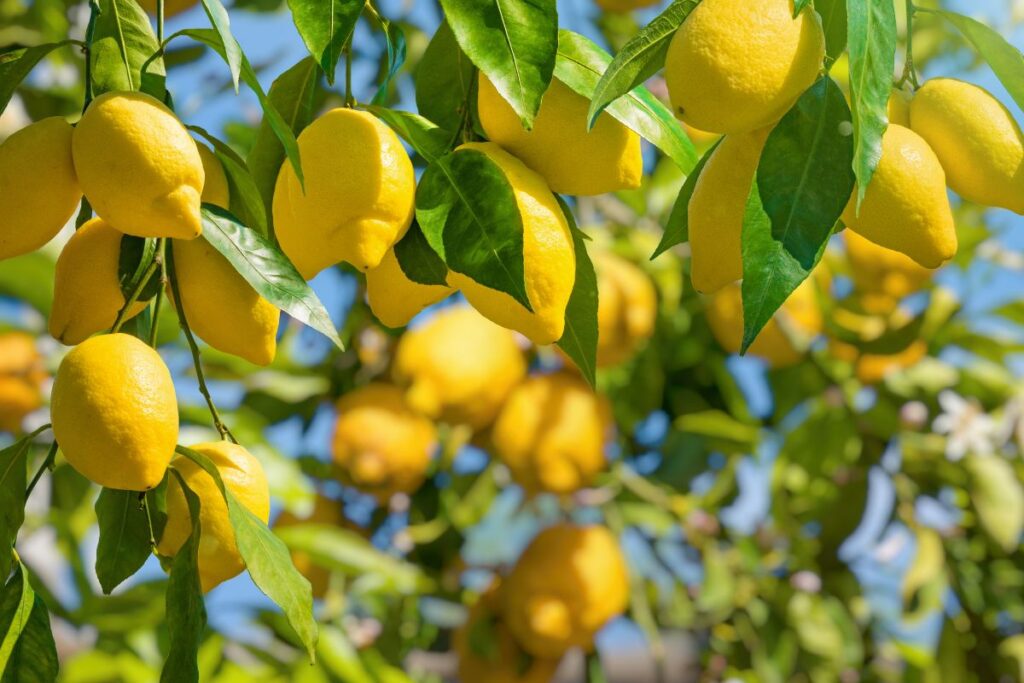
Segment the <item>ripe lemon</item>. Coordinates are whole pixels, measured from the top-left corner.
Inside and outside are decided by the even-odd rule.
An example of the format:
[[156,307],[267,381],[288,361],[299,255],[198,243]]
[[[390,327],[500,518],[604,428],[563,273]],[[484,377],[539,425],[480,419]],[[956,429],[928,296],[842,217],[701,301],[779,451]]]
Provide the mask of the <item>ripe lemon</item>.
[[201,202],[210,203],[225,209],[229,209],[230,197],[229,184],[222,163],[212,150],[205,145],[197,142],[196,144],[204,171],[205,180],[201,195]]
[[53,432],[68,462],[85,477],[102,486],[122,490],[145,491],[159,484],[173,455],[179,427],[175,390],[169,370],[156,351],[135,337],[125,334],[112,334],[90,338],[69,352],[59,367],[52,390],[51,405]]
[[657,295],[653,284],[648,276],[636,265],[610,252],[596,251],[592,256],[598,279],[598,328],[597,365],[610,366],[623,362],[632,356],[640,345],[653,335],[657,310]]
[[510,631],[524,650],[537,657],[557,658],[574,646],[591,652],[594,636],[607,622],[623,613],[628,603],[629,582],[627,565],[616,538],[604,527],[561,524],[546,529],[536,536],[519,559],[509,575],[503,590],[503,609]]
[[276,234],[282,247],[304,278],[309,279],[325,268],[344,260],[361,270],[375,268],[388,250],[402,237],[412,221],[414,209],[415,181],[412,163],[395,133],[370,113],[339,107],[324,114],[307,127],[298,138],[305,184],[305,193],[289,162],[284,160],[274,198],[274,221]]
[[[111,328],[126,301],[119,284],[118,273],[122,234],[101,218],[93,218],[81,226],[65,245],[56,263],[53,302],[48,325],[50,335],[65,345],[77,345],[95,333]],[[136,302],[128,310],[126,320],[134,317],[146,307],[146,302]]]
[[530,168],[540,174],[554,192],[575,195],[595,195],[622,189],[639,188],[642,177],[640,136],[605,112],[600,115],[591,131],[587,130],[588,100],[557,79],[552,79],[533,124],[532,131],[524,129],[518,116],[486,76],[481,73],[478,82],[478,110],[481,124],[488,138],[518,158]]
[[930,279],[934,271],[924,268],[902,253],[881,247],[849,229],[843,233],[847,256],[850,262],[852,278],[856,289],[861,293],[861,300],[868,312],[883,314],[891,312],[903,298],[921,289]]
[[720,143],[706,163],[698,179],[688,206],[689,226],[689,241],[691,249],[691,278],[694,288],[699,292],[712,293],[743,277],[742,252],[742,229],[746,203],[763,148],[771,131],[768,127],[753,132],[729,135]]
[[478,431],[490,425],[510,392],[526,375],[526,361],[513,333],[492,323],[468,306],[460,305],[442,309],[423,324],[407,331],[398,343],[393,368],[396,381],[407,388],[407,401],[415,410],[431,418],[455,425],[465,424]]
[[899,125],[910,128],[910,103],[914,94],[898,89],[894,89],[891,93],[887,105],[887,115],[890,123]]
[[659,0],[595,0],[596,4],[602,9],[607,12],[628,12],[633,10],[651,6],[658,3]]
[[[274,524],[275,529],[286,528],[303,524],[328,525],[351,529],[356,527],[345,517],[341,502],[319,495],[315,499],[312,511],[304,517],[299,517],[286,510],[281,512]],[[314,597],[321,598],[326,595],[330,582],[331,572],[315,562],[307,553],[300,551],[292,551],[291,556],[292,562],[299,571],[311,584]]]
[[200,199],[205,179],[201,157],[196,144],[182,124],[163,103],[148,95],[137,92],[108,92],[93,100],[77,125],[72,140],[74,164],[83,191],[97,214],[123,233],[146,237],[168,237],[191,239],[201,234]]
[[0,335],[0,431],[16,433],[20,432],[22,423],[26,415],[39,408],[43,402],[41,391],[42,385],[47,376],[42,357],[38,353],[33,336],[19,332],[7,332]]
[[[765,359],[771,368],[782,368],[794,365],[802,359],[802,353],[794,347],[778,322],[780,315],[798,331],[810,335],[821,333],[823,322],[813,279],[809,278],[797,287],[775,315],[763,328],[758,336],[748,349],[748,353]],[[707,301],[706,315],[713,335],[720,345],[729,353],[738,353],[741,347],[744,323],[742,304],[741,285],[735,283],[711,295]]]
[[[200,539],[198,553],[198,569],[203,592],[207,592],[243,571],[246,565],[238,550],[233,527],[229,519],[227,506],[222,494],[211,476],[191,459],[180,455],[174,457],[173,466],[182,476],[187,486],[200,499]],[[215,466],[224,484],[240,504],[265,523],[269,520],[270,502],[269,487],[263,467],[257,459],[240,445],[224,441],[193,445],[189,447],[210,459]],[[156,550],[165,557],[173,557],[190,537],[192,529],[192,521],[186,499],[176,476],[170,476],[166,496],[167,521]]]
[[[198,0],[165,0],[164,5],[165,16],[172,16],[185,11],[198,4]],[[157,11],[157,0],[140,0],[140,3],[145,10],[151,14],[155,15]]]
[[884,134],[882,155],[860,208],[859,215],[855,215],[856,189],[842,217],[846,226],[879,245],[903,253],[925,268],[937,268],[956,254],[957,238],[952,214],[946,193],[945,175],[939,161],[925,140],[911,130],[891,123]]
[[862,353],[855,346],[836,340],[832,340],[829,345],[832,353],[836,358],[850,362],[854,364],[854,374],[861,383],[867,385],[874,385],[883,381],[888,374],[911,367],[916,364],[927,355],[927,344],[921,340],[914,340],[904,349],[895,353],[885,354]]
[[72,217],[82,196],[71,156],[72,128],[62,117],[50,117],[30,125],[14,133],[0,145],[0,260],[28,253],[48,243]]
[[674,112],[679,119],[701,130],[729,134],[751,131],[773,123],[782,117],[817,77],[824,58],[825,42],[820,18],[810,5],[793,19],[794,0],[704,0],[689,15],[674,35],[667,52],[665,76]]
[[381,323],[388,327],[396,328],[406,326],[412,318],[427,307],[442,300],[454,292],[452,288],[442,285],[424,285],[410,280],[403,271],[393,249],[389,249],[377,267],[367,272],[366,277],[367,297],[370,308]]
[[566,372],[529,377],[510,394],[494,425],[492,437],[496,455],[510,470],[514,479],[530,494],[545,492],[567,494],[589,485],[606,464],[605,447],[613,433],[613,422],[610,407],[605,399],[594,392],[583,380]]
[[413,493],[422,483],[438,443],[435,427],[431,421],[413,412],[406,402],[404,392],[396,386],[374,383],[354,390],[342,396],[337,405],[338,417],[333,438],[333,458],[346,480],[359,490],[374,496],[381,502],[385,502],[397,493]]
[[562,337],[566,309],[575,279],[575,253],[569,225],[556,199],[541,177],[494,143],[467,143],[456,149],[455,154],[471,151],[482,153],[500,167],[514,192],[523,227],[523,251],[526,295],[534,311],[529,311],[508,294],[481,285],[464,275],[451,270],[448,282],[463,292],[469,302],[486,317],[504,327],[518,331],[539,345],[552,343]]
[[933,149],[944,170],[950,187],[965,200],[986,205],[1006,208],[1024,215],[1024,137],[1019,126],[1005,106],[987,91],[977,86],[954,79],[939,78],[927,81],[917,92],[910,106],[910,125]]

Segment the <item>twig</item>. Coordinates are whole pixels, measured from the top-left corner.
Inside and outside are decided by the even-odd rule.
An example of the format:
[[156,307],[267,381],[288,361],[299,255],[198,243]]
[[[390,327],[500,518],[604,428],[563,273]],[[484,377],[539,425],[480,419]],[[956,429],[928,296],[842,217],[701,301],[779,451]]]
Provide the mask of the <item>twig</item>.
[[49,449],[47,455],[42,464],[35,474],[32,480],[27,487],[25,497],[28,498],[31,494],[41,477],[44,471],[52,467],[58,450],[58,444],[54,440]]
[[165,289],[167,284],[167,278],[165,257],[166,249],[166,240],[161,240],[158,247],[158,253],[157,258],[160,264],[160,284],[156,294],[152,316],[151,326],[149,340],[149,345],[155,348],[157,338],[159,319],[165,293]]
[[909,80],[915,89],[919,87],[919,84],[913,59],[913,19],[916,12],[916,8],[912,0],[906,0],[906,52],[904,68],[901,78],[898,83],[900,87]]
[[162,267],[164,249],[163,244],[166,238],[159,238],[157,254],[149,265],[130,296],[121,309],[118,314],[111,329],[111,333],[117,333],[125,321],[129,310],[137,301],[142,292],[158,269]]

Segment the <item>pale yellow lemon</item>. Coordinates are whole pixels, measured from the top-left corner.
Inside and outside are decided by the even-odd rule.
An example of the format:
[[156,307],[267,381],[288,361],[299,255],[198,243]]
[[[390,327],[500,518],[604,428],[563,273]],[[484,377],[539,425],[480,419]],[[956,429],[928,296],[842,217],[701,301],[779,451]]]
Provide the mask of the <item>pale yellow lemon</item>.
[[454,292],[452,288],[445,285],[425,285],[412,280],[404,273],[393,249],[389,249],[385,254],[379,265],[366,273],[367,299],[372,312],[385,326],[394,328],[406,326],[412,318],[427,307],[442,300]]

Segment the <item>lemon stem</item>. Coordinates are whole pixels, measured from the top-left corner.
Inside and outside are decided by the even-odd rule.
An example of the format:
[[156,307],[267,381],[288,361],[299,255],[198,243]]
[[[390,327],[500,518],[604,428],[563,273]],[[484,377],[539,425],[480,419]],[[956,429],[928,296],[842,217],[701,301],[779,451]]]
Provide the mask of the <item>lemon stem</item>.
[[[25,498],[28,498],[31,494],[41,477],[44,471],[49,469],[53,466],[58,448],[58,444],[55,440],[50,446],[46,457],[34,476],[26,490]],[[36,433],[40,431],[38,429]]]
[[160,275],[160,285],[156,293],[152,316],[149,339],[149,345],[155,348],[157,338],[159,317],[163,302],[165,288],[167,284],[167,278],[165,260],[166,244],[166,240],[161,239],[158,248],[158,254],[156,259],[159,263]]
[[162,267],[164,249],[163,244],[166,238],[160,238],[157,249],[157,254],[149,265],[128,299],[120,310],[111,329],[111,333],[118,333],[126,319],[128,310],[137,302],[143,290],[155,274],[157,270]]
[[919,87],[916,71],[913,60],[913,19],[916,12],[916,8],[912,0],[906,0],[906,48],[904,69],[899,84],[901,86],[909,80],[915,89]]
[[85,93],[82,111],[85,111],[93,98],[93,89],[91,73],[91,53],[94,37],[96,19],[99,13],[98,0],[90,0],[89,4],[90,8],[90,15],[85,34],[85,71],[84,75],[85,89]]
[[351,91],[352,69],[352,35],[346,42],[343,50],[345,58],[345,106],[350,108],[354,106],[354,100]]
[[155,549],[157,544],[150,510],[148,503],[148,492],[142,492],[140,495],[140,503],[146,514],[150,538],[151,547]]
[[164,36],[165,3],[165,0],[156,0],[157,37],[157,41],[162,44]]

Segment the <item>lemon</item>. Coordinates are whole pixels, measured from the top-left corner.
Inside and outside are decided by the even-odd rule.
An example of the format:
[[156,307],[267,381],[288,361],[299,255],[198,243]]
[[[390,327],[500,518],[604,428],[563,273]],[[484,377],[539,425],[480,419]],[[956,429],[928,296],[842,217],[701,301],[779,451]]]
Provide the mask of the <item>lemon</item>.
[[227,259],[204,239],[187,241],[173,240],[174,264],[181,300],[180,304],[191,329],[204,341],[218,350],[235,355],[263,367],[273,361],[276,351],[276,337],[280,316],[278,309],[255,291],[249,283],[235,270]]
[[108,92],[93,100],[77,125],[72,140],[74,164],[83,191],[96,213],[121,232],[144,237],[168,237],[191,239],[201,234],[200,199],[205,179],[201,157],[196,144],[182,124],[163,103],[148,95],[137,92]]
[[843,233],[853,281],[857,291],[861,293],[861,300],[867,312],[883,314],[890,313],[903,298],[921,289],[930,279],[934,271],[924,268],[902,253],[881,247],[849,229]]
[[[299,517],[288,511],[282,511],[275,521],[274,528],[279,529],[306,524],[327,525],[350,529],[354,526],[344,515],[341,502],[317,494],[311,513],[303,517]],[[327,593],[329,587],[331,572],[315,562],[306,552],[292,550],[291,559],[296,568],[311,584],[314,597],[321,598]]]
[[14,133],[0,145],[0,260],[28,253],[44,245],[54,237],[73,215],[82,195],[75,172],[71,154],[72,128],[62,117],[50,117],[30,125]]
[[510,470],[515,481],[530,494],[545,492],[567,494],[588,486],[606,464],[605,447],[613,434],[613,422],[608,401],[597,394],[581,379],[566,372],[529,377],[510,394],[494,425],[492,437],[496,455]]
[[900,125],[904,127],[910,127],[910,103],[913,98],[913,94],[899,89],[894,89],[891,93],[887,105],[887,115],[890,123]]
[[393,249],[389,249],[377,267],[367,272],[366,281],[368,303],[375,316],[387,327],[397,328],[407,325],[412,318],[427,307],[442,300],[455,291],[446,285],[425,285],[410,280],[403,271]]
[[47,374],[33,337],[22,332],[7,332],[0,335],[0,431],[16,433],[20,432],[22,423],[26,415],[39,408],[43,402],[41,390]]
[[626,12],[650,6],[657,4],[659,0],[595,0],[596,4],[602,9],[607,12]]
[[305,279],[309,279],[325,268],[344,260],[360,270],[375,268],[387,252],[405,233],[412,221],[414,209],[415,181],[412,163],[395,133],[371,114],[347,108],[337,108],[319,117],[298,136],[305,184],[305,192],[287,159],[282,166],[273,202],[275,231],[282,248]]
[[381,383],[373,383],[354,390],[342,396],[337,405],[338,417],[333,438],[333,458],[346,480],[359,490],[374,496],[381,502],[385,502],[397,493],[412,493],[422,484],[438,443],[435,427],[429,420],[413,412],[405,400],[404,392],[398,387]]
[[[219,488],[209,473],[187,457],[178,455],[173,459],[173,466],[181,475],[189,489],[200,499],[199,519],[200,535],[198,554],[198,571],[203,592],[208,592],[223,582],[241,573],[245,568],[245,563],[237,547],[234,530],[229,518],[227,505]],[[195,444],[191,449],[207,457],[216,468],[225,486],[240,504],[265,523],[269,520],[270,502],[269,487],[263,467],[257,459],[242,446],[225,441]],[[159,554],[172,558],[191,536],[192,520],[184,493],[176,476],[169,476],[166,498],[167,521],[157,547]]]
[[1005,106],[987,91],[977,86],[954,79],[939,78],[927,81],[917,92],[910,106],[910,125],[933,149],[945,172],[950,188],[966,200],[980,204],[1005,208],[1024,215],[1024,137],[1019,126]]
[[955,255],[957,248],[957,237],[947,196],[943,168],[925,140],[908,128],[891,123],[884,134],[882,155],[859,210],[855,215],[857,189],[841,217],[847,227],[879,245],[903,253],[925,268],[936,268]]
[[622,189],[639,188],[642,176],[640,136],[605,112],[600,115],[591,130],[587,131],[589,101],[554,77],[545,94],[531,130],[524,129],[518,115],[482,72],[478,80],[478,110],[481,124],[488,137],[542,176],[554,192],[575,195],[595,195]]
[[594,636],[607,622],[623,613],[628,603],[629,583],[627,565],[616,538],[605,527],[560,524],[544,530],[534,538],[509,574],[503,590],[503,611],[511,632],[523,649],[536,657],[557,658],[574,646],[591,652]]
[[657,294],[649,277],[636,265],[610,252],[596,251],[592,256],[598,279],[598,326],[597,365],[610,366],[623,362],[632,356],[640,345],[653,335],[657,310]]
[[856,347],[834,339],[830,344],[830,348],[834,357],[854,363],[854,374],[861,383],[867,385],[875,385],[883,381],[887,375],[914,366],[927,355],[927,344],[921,340],[914,340],[905,348],[895,353],[887,354],[862,353]]
[[[798,332],[814,336],[822,331],[823,322],[813,278],[809,278],[796,288],[772,319],[768,321],[749,348],[748,353],[765,359],[771,368],[782,368],[794,365],[802,359],[802,353],[794,347],[778,321],[780,315]],[[728,353],[739,353],[742,341],[744,319],[743,315],[741,286],[737,283],[720,290],[708,298],[706,314],[713,336]]]
[[396,381],[407,388],[407,400],[414,409],[431,418],[455,425],[467,425],[478,431],[490,425],[510,392],[526,374],[526,363],[514,334],[490,322],[468,306],[460,305],[442,309],[421,325],[407,331],[399,341],[395,354],[393,370]]
[[674,112],[684,122],[702,130],[728,134],[746,132],[769,125],[780,119],[815,80],[822,66],[825,50],[825,40],[820,18],[810,5],[793,19],[794,0],[703,0],[689,15],[672,38],[666,57],[665,76]]
[[691,278],[694,288],[699,292],[712,293],[743,277],[742,250],[742,228],[747,200],[764,145],[770,132],[768,127],[756,131],[726,136],[707,161],[698,179],[688,206],[689,228],[689,240],[691,251]]
[[205,180],[201,195],[201,202],[215,205],[225,209],[229,209],[230,193],[228,181],[222,163],[212,150],[205,145],[197,142],[196,144],[204,171]]
[[575,253],[569,225],[556,199],[542,178],[494,143],[468,143],[459,147],[455,153],[465,150],[483,153],[501,169],[513,190],[522,223],[525,290],[533,310],[529,311],[510,295],[477,283],[464,275],[451,270],[448,283],[463,292],[469,302],[486,317],[504,327],[518,331],[539,345],[552,343],[562,337],[566,308],[575,282]]
[[110,334],[91,338],[71,350],[60,364],[52,390],[51,403],[52,426],[55,438],[70,465],[87,478],[102,486],[121,490],[145,491],[159,484],[174,453],[179,425],[175,391],[169,370],[156,351],[135,337],[125,334]]
[[[77,345],[95,333],[111,328],[126,301],[118,279],[122,234],[101,218],[93,218],[85,223],[66,243],[56,263],[53,302],[48,325],[50,335],[65,345]],[[126,320],[134,317],[146,307],[146,302],[135,301],[126,314]]]
[[[181,13],[198,4],[198,0],[165,0],[164,5],[165,16],[172,16]],[[140,3],[145,10],[151,14],[155,15],[157,11],[157,0],[140,0]]]

